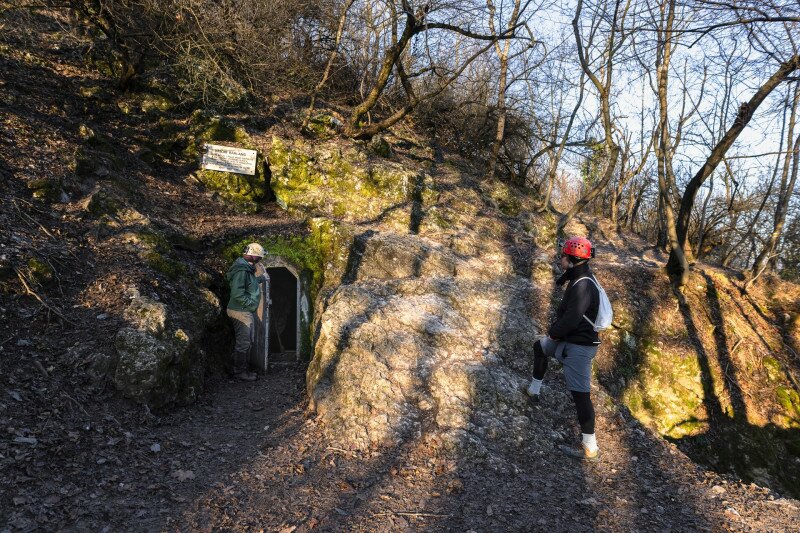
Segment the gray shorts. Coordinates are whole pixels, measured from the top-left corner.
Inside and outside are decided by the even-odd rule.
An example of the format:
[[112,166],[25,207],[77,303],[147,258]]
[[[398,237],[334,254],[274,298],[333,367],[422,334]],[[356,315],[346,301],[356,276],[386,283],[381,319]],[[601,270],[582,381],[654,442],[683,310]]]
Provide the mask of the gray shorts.
[[564,373],[568,390],[579,392],[590,392],[592,362],[599,347],[595,346],[587,346],[564,342],[555,341],[547,337],[542,337],[539,342],[545,355],[559,361],[564,366]]

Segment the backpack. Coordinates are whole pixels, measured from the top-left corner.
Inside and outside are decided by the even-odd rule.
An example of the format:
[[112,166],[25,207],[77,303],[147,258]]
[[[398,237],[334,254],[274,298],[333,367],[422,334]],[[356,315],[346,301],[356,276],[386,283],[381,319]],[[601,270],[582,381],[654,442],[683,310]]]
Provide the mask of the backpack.
[[598,289],[599,299],[598,311],[596,319],[594,322],[585,315],[582,316],[593,326],[594,331],[598,332],[606,329],[611,326],[613,319],[613,309],[605,291],[601,285],[593,278],[588,276],[579,279],[574,282],[577,283],[585,279],[590,279]]

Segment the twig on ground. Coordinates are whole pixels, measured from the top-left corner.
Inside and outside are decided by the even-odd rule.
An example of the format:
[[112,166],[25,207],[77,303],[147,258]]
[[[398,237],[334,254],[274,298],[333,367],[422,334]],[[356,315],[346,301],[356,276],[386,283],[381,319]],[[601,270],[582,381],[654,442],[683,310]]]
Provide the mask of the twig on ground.
[[31,289],[24,276],[18,269],[13,268],[22,284],[28,294],[32,296],[44,306],[55,314],[65,322],[76,327],[77,323],[72,321],[68,319],[58,310],[49,304],[40,296],[36,292]]
[[50,376],[48,371],[47,371],[39,360],[33,360],[33,364],[36,368],[43,376],[44,377],[49,379]]
[[333,451],[352,456],[352,457],[356,457],[356,455],[354,452],[346,450],[339,448],[329,446],[325,448],[328,450]]
[[63,391],[60,393],[65,396],[81,409],[79,410],[81,410],[87,417],[92,418],[91,416],[85,409],[80,402],[79,402],[74,398],[67,393]]
[[383,516],[393,516],[416,517],[423,517],[444,518],[448,518],[453,516],[449,514],[431,513],[419,512],[403,511],[387,511],[373,514],[374,517]]
[[18,212],[30,221],[39,226],[45,234],[51,238],[55,239],[56,237],[40,223],[34,219],[29,215],[20,209],[15,198],[12,202]]
[[739,338],[731,349],[730,352],[731,355],[734,355],[733,354],[743,341],[743,338]]

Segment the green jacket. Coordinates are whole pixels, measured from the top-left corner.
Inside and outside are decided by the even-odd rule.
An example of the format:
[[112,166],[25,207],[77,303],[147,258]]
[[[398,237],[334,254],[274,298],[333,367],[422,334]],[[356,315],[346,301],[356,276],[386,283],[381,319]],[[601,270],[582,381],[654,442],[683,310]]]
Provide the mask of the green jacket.
[[230,297],[227,308],[232,310],[250,312],[255,312],[259,305],[261,297],[260,284],[264,276],[255,277],[255,267],[249,263],[244,258],[240,257],[232,264],[227,273],[226,278],[230,287]]

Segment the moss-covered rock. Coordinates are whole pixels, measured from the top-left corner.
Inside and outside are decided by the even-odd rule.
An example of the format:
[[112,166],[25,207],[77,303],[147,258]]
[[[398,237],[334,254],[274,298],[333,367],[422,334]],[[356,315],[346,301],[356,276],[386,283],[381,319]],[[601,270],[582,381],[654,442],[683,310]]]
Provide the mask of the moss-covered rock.
[[175,104],[168,98],[162,94],[146,92],[139,95],[139,106],[142,112],[147,113],[162,113],[171,110]]
[[[201,169],[197,174],[198,180],[210,189],[219,193],[221,197],[242,212],[250,214],[257,212],[259,206],[258,203],[266,198],[268,189],[265,163],[262,156],[258,153],[255,176]],[[218,143],[229,144],[248,149],[257,149],[250,137],[242,126],[222,117],[210,116],[200,111],[193,113],[191,120],[190,138],[184,151],[185,155],[199,160],[206,143]]]
[[94,218],[98,218],[104,215],[108,215],[113,217],[120,213],[124,207],[122,200],[110,190],[103,188],[97,188],[87,199],[84,203],[83,207],[86,212]]
[[770,356],[766,356],[763,360],[763,365],[768,377],[771,382],[779,381],[783,376],[783,370],[778,360]]
[[376,155],[386,158],[390,158],[392,155],[392,150],[391,146],[382,135],[373,136],[368,145],[369,149]]
[[150,252],[145,255],[145,258],[149,267],[173,280],[177,280],[186,274],[187,270],[186,265],[158,252]]
[[415,207],[417,212],[434,202],[438,194],[432,179],[429,175],[393,163],[372,161],[361,147],[351,147],[344,150],[334,143],[310,146],[300,141],[291,144],[274,136],[269,155],[269,160],[272,173],[271,185],[277,201],[283,208],[308,215],[330,217],[352,222],[374,220],[380,217],[386,222],[394,219],[399,225],[409,228]]
[[79,93],[82,97],[87,98],[94,98],[100,95],[102,91],[101,87],[94,85],[89,86],[81,86],[79,89]]
[[796,390],[785,386],[781,386],[776,389],[776,396],[779,403],[783,408],[788,419],[789,424],[795,427],[800,427],[800,396]]
[[123,313],[128,325],[119,330],[115,338],[117,357],[113,378],[116,386],[125,396],[158,408],[173,403],[187,403],[195,400],[202,389],[204,375],[206,368],[205,353],[200,344],[203,330],[218,318],[220,310],[219,299],[205,287],[178,296],[173,309],[165,304],[137,294]]
[[43,178],[31,180],[26,184],[31,193],[32,198],[48,202],[54,202],[60,200],[61,190],[61,181],[55,178]]
[[175,402],[179,399],[180,377],[176,363],[186,356],[188,341],[185,335],[173,334],[172,338],[160,338],[148,332],[131,328],[123,328],[116,334],[115,345],[118,355],[118,361],[114,378],[116,386],[126,397],[156,406],[160,406]]
[[518,192],[511,186],[505,183],[497,181],[492,181],[484,184],[483,187],[486,198],[493,206],[506,216],[515,217],[519,215],[522,205]]
[[87,125],[82,123],[78,128],[78,134],[82,141],[89,143],[93,143],[97,136],[93,129]]
[[132,300],[131,304],[125,309],[123,316],[129,323],[138,329],[145,332],[157,335],[163,334],[167,326],[167,308],[165,304],[150,299],[146,297],[140,297]]
[[310,134],[318,139],[327,139],[336,135],[338,131],[342,126],[342,122],[330,113],[321,112],[314,115],[308,122],[306,126],[306,133]]
[[661,434],[674,438],[678,438],[695,433],[705,428],[704,422],[707,418],[703,402],[704,392],[699,363],[696,358],[683,356],[668,351],[648,337],[640,341],[636,366],[632,365],[627,377],[634,381],[623,394],[623,400],[633,415],[644,423],[655,427]]
[[35,257],[31,257],[26,263],[28,274],[33,282],[40,285],[44,285],[53,281],[55,274],[51,266]]

